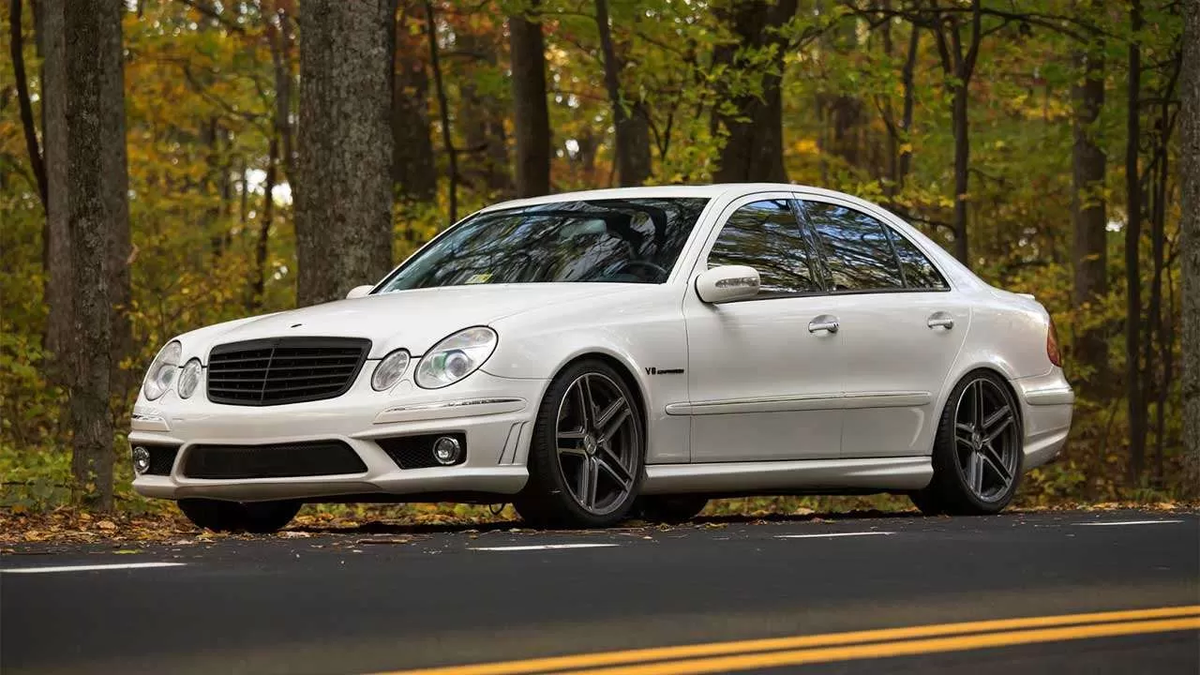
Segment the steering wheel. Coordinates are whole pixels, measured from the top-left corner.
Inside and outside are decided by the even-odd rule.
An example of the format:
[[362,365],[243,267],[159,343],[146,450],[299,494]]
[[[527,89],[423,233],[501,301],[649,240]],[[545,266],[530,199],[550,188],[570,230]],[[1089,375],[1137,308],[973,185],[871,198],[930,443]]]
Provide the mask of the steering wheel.
[[652,262],[641,260],[630,260],[622,263],[617,272],[621,272],[628,268],[638,268],[649,269],[654,275],[646,278],[659,279],[664,279],[669,276],[669,271]]

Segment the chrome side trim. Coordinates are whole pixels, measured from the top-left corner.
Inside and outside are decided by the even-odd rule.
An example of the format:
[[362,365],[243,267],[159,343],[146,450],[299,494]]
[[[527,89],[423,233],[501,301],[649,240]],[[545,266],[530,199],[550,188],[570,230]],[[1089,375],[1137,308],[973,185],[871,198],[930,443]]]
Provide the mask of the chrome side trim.
[[1075,400],[1075,396],[1073,390],[1068,387],[1055,387],[1049,388],[1024,391],[1023,395],[1028,404],[1034,406],[1073,404]]
[[670,403],[665,406],[665,412],[669,415],[698,415],[752,413],[788,412],[840,409],[850,409],[896,407],[914,407],[930,404],[933,398],[931,392],[907,391],[893,392],[866,392],[846,393],[838,392],[817,394],[708,401]]
[[143,431],[170,431],[170,427],[164,416],[160,415],[157,410],[139,410],[135,409],[131,415],[131,429]]
[[397,406],[385,410],[376,417],[373,423],[378,424],[447,418],[452,417],[490,415],[522,411],[526,406],[526,399],[513,397],[505,398],[481,398],[431,402]]
[[841,407],[843,394],[835,393],[794,396],[770,397],[708,401],[671,403],[665,406],[665,412],[669,415],[702,415],[771,412],[782,412],[837,409]]
[[894,392],[866,392],[846,393],[843,407],[849,409],[900,407],[916,407],[930,404],[934,398],[930,392],[914,391],[898,391]]
[[651,465],[645,467],[646,475],[642,488],[643,494],[748,492],[775,489],[817,489],[862,488],[886,490],[917,490],[927,486],[933,474],[930,456],[916,457],[851,459],[821,459],[786,461],[711,463],[676,465]]

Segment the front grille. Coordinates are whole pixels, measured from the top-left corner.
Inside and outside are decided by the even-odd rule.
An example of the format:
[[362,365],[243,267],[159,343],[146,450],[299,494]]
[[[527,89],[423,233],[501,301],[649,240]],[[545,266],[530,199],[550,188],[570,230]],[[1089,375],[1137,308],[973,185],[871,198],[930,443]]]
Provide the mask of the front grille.
[[457,439],[463,451],[455,465],[465,462],[466,456],[466,439],[464,434],[458,433],[445,434],[419,435],[376,439],[377,443],[393,461],[402,469],[430,468],[429,467],[444,466],[436,460],[433,454],[433,446],[436,440],[444,436],[449,436]]
[[256,340],[218,345],[210,351],[207,378],[207,393],[209,400],[215,403],[251,406],[267,406],[335,398],[346,392],[354,382],[372,344],[367,339],[298,337]]
[[183,464],[183,475],[190,478],[209,479],[243,479],[320,476],[363,473],[368,469],[357,454],[343,441],[326,441],[264,445],[199,445],[191,447],[186,453]]

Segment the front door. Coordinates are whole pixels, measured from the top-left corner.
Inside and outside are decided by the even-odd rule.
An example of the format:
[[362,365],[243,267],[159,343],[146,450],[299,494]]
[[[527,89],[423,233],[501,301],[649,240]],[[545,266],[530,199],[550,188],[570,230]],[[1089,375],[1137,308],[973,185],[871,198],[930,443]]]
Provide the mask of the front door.
[[971,309],[961,302],[927,256],[911,241],[879,219],[833,198],[805,198],[801,212],[814,233],[826,267],[826,283],[837,301],[836,310],[840,325],[839,344],[846,367],[843,376],[845,418],[841,454],[846,457],[875,457],[928,455],[938,423],[937,402],[952,366],[965,340]]
[[760,272],[761,288],[757,298],[711,306],[701,301],[692,288],[688,290],[683,303],[687,329],[690,403],[674,413],[692,415],[691,454],[692,462],[720,462],[838,457],[842,429],[840,336],[833,324],[832,298],[824,293],[813,266],[810,244],[798,224],[789,193],[755,195],[733,202],[724,213],[724,224],[711,242],[705,269],[721,265],[748,265]]

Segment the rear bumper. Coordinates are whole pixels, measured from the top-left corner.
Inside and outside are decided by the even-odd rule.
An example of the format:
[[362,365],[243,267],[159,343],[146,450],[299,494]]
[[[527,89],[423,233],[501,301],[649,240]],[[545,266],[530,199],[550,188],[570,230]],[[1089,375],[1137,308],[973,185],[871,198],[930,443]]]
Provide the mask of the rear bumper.
[[1028,469],[1043,465],[1057,458],[1067,440],[1072,422],[1075,394],[1060,369],[1056,368],[1044,376],[1017,379],[1013,381],[1021,402],[1024,425],[1024,468]]

